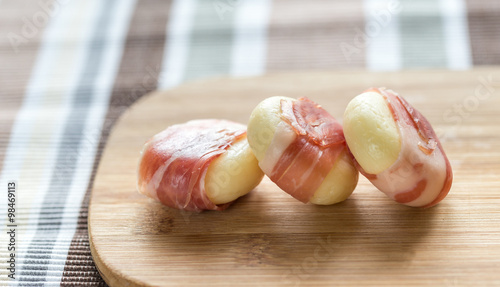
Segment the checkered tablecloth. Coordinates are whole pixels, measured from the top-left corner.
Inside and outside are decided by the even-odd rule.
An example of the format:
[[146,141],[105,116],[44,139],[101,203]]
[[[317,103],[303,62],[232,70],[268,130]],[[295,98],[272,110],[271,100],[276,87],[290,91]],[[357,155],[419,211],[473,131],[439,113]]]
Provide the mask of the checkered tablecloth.
[[[493,0],[355,0],[351,1],[289,0],[0,0],[0,178],[0,285],[18,286],[105,285],[94,266],[89,249],[87,222],[88,202],[94,176],[111,128],[119,116],[140,97],[154,89],[168,89],[192,80],[218,76],[251,76],[273,71],[332,69],[402,70],[424,68],[469,69],[475,66],[500,64],[500,2]],[[9,271],[12,250],[15,246],[15,276]],[[15,184],[10,193],[15,195],[15,204],[9,207],[9,183]],[[14,246],[11,240],[15,228]]]

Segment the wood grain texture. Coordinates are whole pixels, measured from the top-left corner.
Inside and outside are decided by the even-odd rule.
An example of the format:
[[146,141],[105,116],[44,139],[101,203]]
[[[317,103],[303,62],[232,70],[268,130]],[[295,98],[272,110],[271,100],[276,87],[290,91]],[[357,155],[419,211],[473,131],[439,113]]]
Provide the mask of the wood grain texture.
[[[229,286],[239,285],[256,286],[333,286],[391,285],[398,286],[433,285],[446,286],[491,286],[500,284],[500,69],[487,68],[461,72],[437,71],[420,71],[393,73],[341,72],[320,72],[272,74],[262,77],[235,79],[216,79],[188,84],[167,92],[156,92],[141,99],[124,114],[113,130],[101,161],[93,187],[89,215],[89,232],[93,257],[104,279],[112,286],[189,286],[206,285]],[[277,95],[293,97],[308,96],[340,119],[349,100],[370,86],[386,86],[399,92],[428,118],[440,136],[454,171],[454,181],[449,196],[437,206],[429,209],[416,209],[394,203],[362,177],[352,196],[344,202],[333,206],[315,206],[298,202],[282,191],[266,178],[253,192],[238,201],[226,211],[195,214],[169,209],[137,193],[135,188],[137,159],[142,145],[148,138],[172,124],[199,118],[223,118],[246,123],[251,110],[264,98]]]

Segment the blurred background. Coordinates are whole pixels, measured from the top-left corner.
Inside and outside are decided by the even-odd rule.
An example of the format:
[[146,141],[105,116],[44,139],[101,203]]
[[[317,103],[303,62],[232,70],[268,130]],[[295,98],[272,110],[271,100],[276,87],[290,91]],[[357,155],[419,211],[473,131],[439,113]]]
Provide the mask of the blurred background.
[[[396,71],[410,69],[436,69],[465,70],[479,66],[500,64],[500,2],[491,0],[357,0],[351,1],[243,0],[0,0],[0,159],[1,167],[0,186],[7,186],[7,182],[16,181],[20,188],[17,213],[18,224],[17,281],[29,284],[105,286],[94,265],[89,250],[87,223],[88,200],[94,174],[111,128],[118,117],[140,97],[155,89],[169,89],[190,81],[213,77],[233,77],[262,75],[269,72],[352,69],[374,71]],[[1,281],[7,282],[7,253],[2,248],[0,264]],[[2,219],[6,211],[6,196],[0,196]],[[0,239],[7,240],[3,224]]]

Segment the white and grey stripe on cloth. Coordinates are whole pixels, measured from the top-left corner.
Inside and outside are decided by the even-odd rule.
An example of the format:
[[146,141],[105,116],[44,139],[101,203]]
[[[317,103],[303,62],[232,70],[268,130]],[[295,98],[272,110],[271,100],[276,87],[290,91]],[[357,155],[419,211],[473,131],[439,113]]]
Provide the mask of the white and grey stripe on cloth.
[[80,205],[87,186],[95,157],[95,153],[117,66],[119,62],[130,17],[135,1],[72,1],[61,7],[60,13],[56,14],[47,27],[23,104],[14,124],[1,175],[1,183],[16,179],[19,185],[18,214],[17,282],[45,283],[45,285],[59,285],[66,261],[69,246],[73,237],[79,214]]

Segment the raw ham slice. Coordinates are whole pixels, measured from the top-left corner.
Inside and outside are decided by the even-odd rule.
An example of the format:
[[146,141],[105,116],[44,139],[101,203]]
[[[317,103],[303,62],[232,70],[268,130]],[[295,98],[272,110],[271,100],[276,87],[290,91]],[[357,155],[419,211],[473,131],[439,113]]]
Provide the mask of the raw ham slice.
[[[309,202],[335,163],[340,153],[346,149],[345,141],[341,125],[326,111],[314,102],[306,98],[301,98],[295,101],[289,100],[281,100],[281,118],[283,122],[277,127],[274,140],[270,144],[266,157],[261,164],[262,168],[279,187],[295,198],[305,203]],[[279,147],[285,142],[275,139],[287,138],[287,148]],[[288,133],[287,137],[282,135],[282,133]],[[276,151],[282,153],[276,156]]]
[[410,105],[404,98],[391,90],[380,88],[372,88],[364,92],[375,92],[381,94],[385,99],[397,125],[401,136],[401,149],[398,160],[386,170],[378,174],[368,174],[358,165],[359,170],[379,189],[394,200],[400,203],[416,207],[430,207],[441,201],[448,193],[451,187],[453,176],[450,164],[439,140],[430,124],[424,116]]
[[215,210],[222,210],[228,207],[231,203],[217,205],[211,202],[205,191],[205,178],[209,164],[224,152],[233,143],[246,136],[246,126],[225,120],[194,120],[183,124],[173,125],[156,135],[146,143],[143,149],[138,169],[138,188],[139,192],[159,201],[163,204],[173,208],[190,211]]

